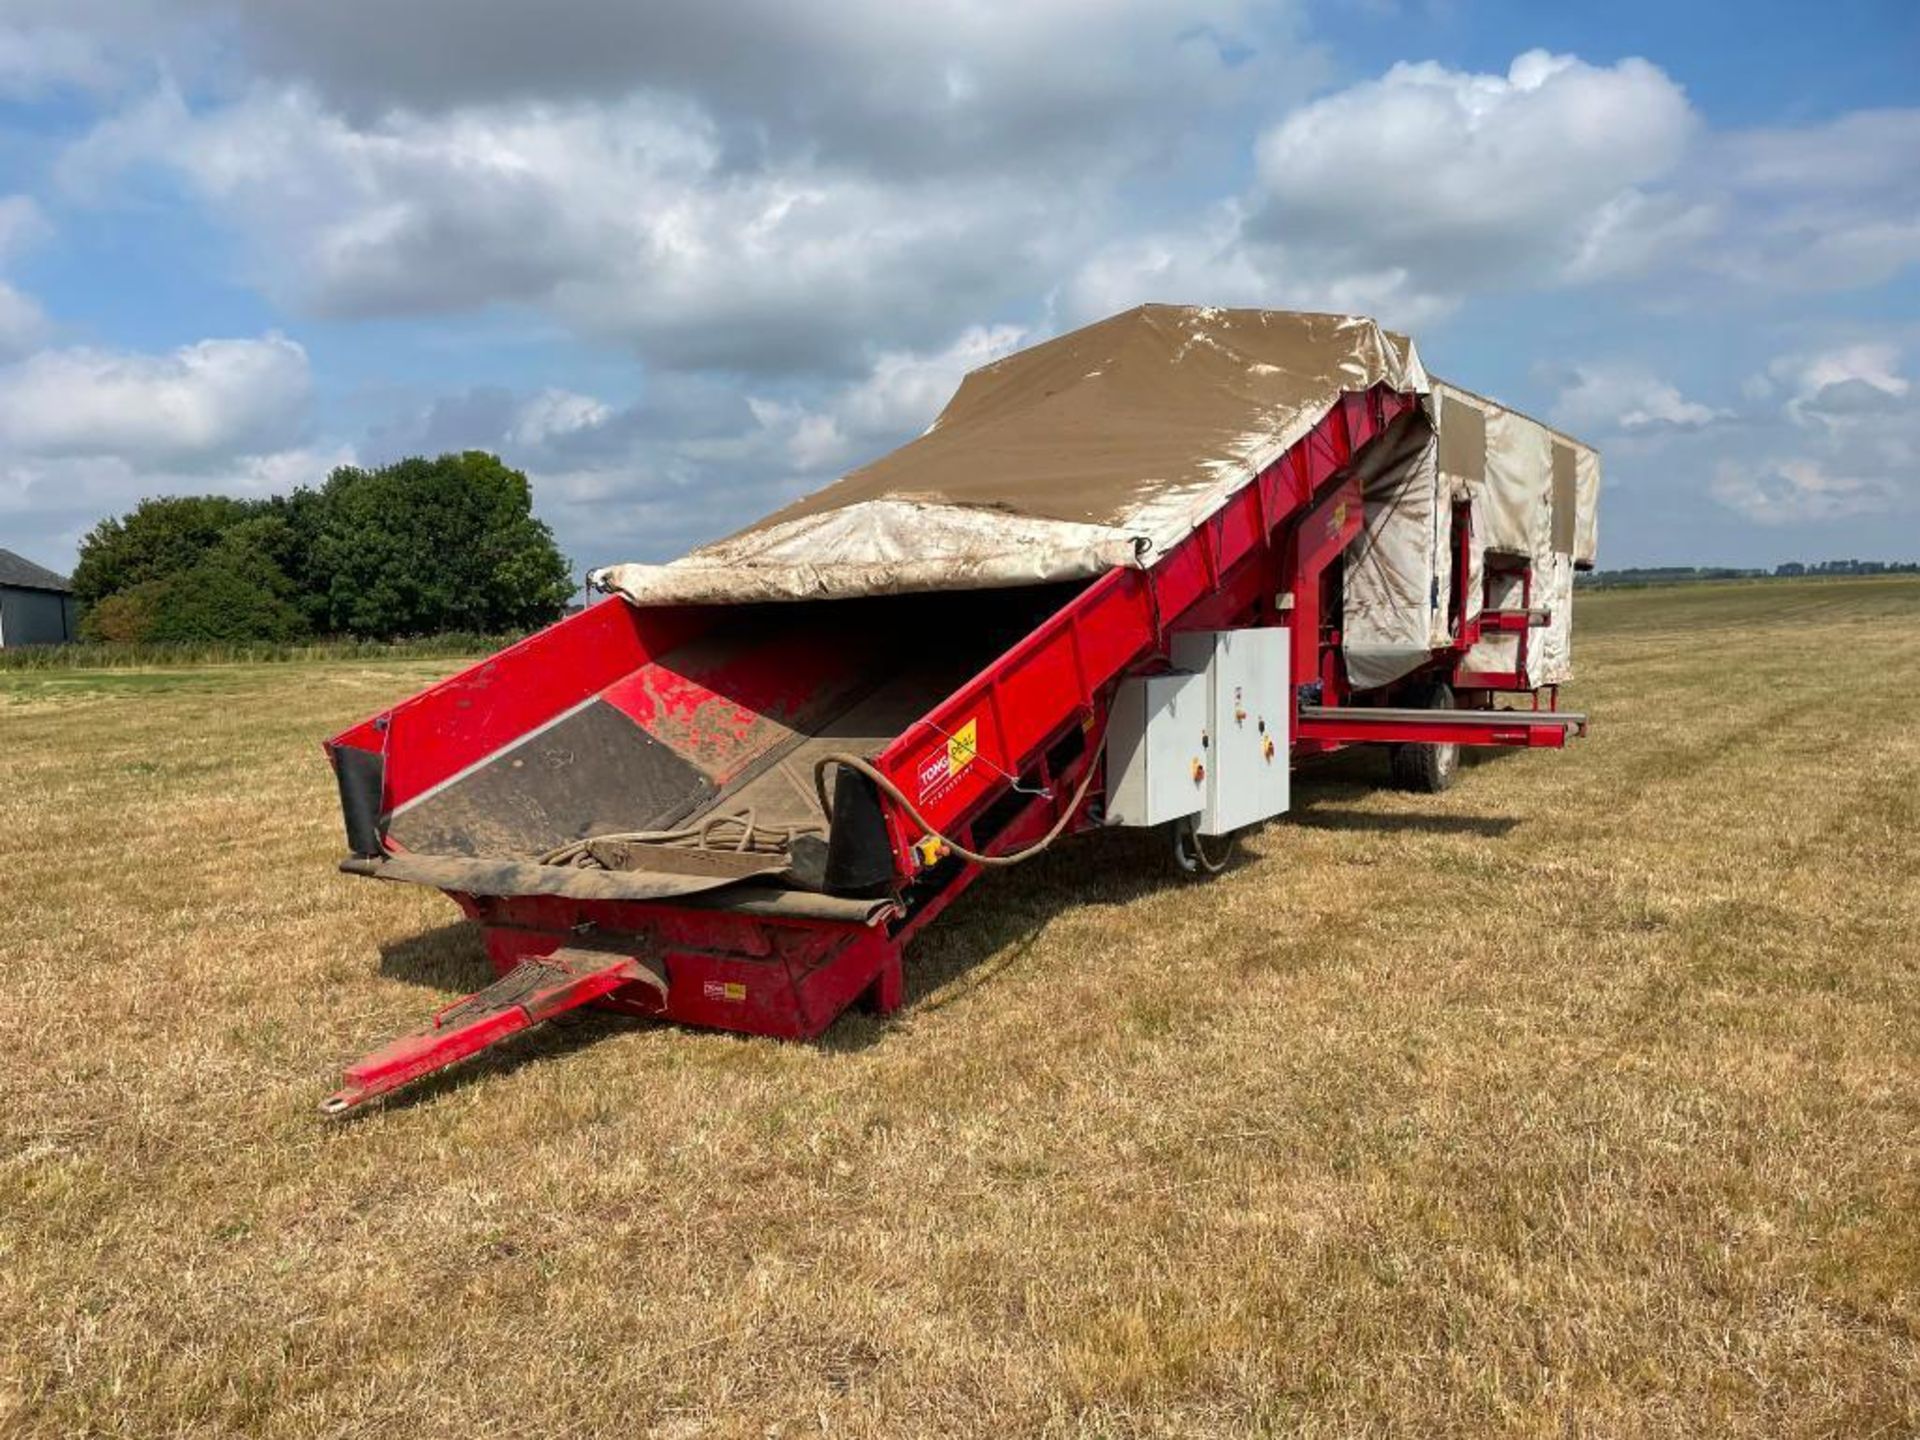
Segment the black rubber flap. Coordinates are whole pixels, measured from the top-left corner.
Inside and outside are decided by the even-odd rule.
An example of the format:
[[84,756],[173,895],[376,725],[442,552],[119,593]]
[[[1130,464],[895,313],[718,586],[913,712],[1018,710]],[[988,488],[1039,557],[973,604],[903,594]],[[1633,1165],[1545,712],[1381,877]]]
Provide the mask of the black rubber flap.
[[878,791],[869,777],[843,766],[836,770],[834,801],[825,870],[825,887],[831,894],[859,896],[877,894],[887,888],[893,876],[892,857]]
[[340,745],[332,753],[348,844],[351,854],[366,857],[379,856],[385,852],[381,810],[384,787],[384,757],[378,753]]

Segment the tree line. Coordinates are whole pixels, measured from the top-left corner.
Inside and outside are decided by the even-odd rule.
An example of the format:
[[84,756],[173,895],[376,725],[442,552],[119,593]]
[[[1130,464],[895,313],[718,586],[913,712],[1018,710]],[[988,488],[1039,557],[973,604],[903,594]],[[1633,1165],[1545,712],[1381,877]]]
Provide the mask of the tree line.
[[1600,588],[1715,580],[1894,575],[1920,573],[1920,562],[1889,562],[1849,559],[1818,562],[1785,562],[1770,568],[1709,567],[1687,566],[1640,567],[1593,571],[1576,575],[1576,584],[1584,588]]
[[321,486],[261,499],[191,496],[146,499],[125,516],[103,519],[83,540],[71,584],[82,607],[81,632],[89,640],[117,642],[295,641],[321,635],[390,640],[453,631],[494,633],[531,628],[558,618],[573,591],[570,569],[546,525],[533,516],[528,478],[488,453],[471,451],[371,468],[338,467]]

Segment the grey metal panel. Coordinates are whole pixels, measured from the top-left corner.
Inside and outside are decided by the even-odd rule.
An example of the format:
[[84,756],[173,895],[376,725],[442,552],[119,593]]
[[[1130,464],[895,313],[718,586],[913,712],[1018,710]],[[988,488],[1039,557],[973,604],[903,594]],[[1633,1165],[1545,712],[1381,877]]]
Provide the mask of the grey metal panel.
[[1147,827],[1200,812],[1204,799],[1204,785],[1193,778],[1196,763],[1204,767],[1208,707],[1203,678],[1189,673],[1130,678],[1118,688],[1110,715],[1105,751],[1107,781],[1106,824]]

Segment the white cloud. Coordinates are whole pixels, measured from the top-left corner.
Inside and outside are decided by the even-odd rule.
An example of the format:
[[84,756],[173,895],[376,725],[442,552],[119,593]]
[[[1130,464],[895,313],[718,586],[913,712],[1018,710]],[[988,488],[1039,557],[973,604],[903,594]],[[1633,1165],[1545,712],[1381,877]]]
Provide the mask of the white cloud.
[[[666,25],[655,9],[578,0],[573,33],[546,12],[497,16],[446,53],[388,41],[367,58],[392,86],[379,107],[340,52],[356,2],[343,7],[256,6],[235,22],[290,79],[257,84],[230,104],[191,105],[170,89],[97,128],[62,165],[69,188],[108,204],[130,169],[156,165],[178,174],[250,244],[256,282],[284,304],[321,316],[350,319],[530,306],[580,335],[630,344],[653,367],[846,376],[882,350],[934,350],[980,316],[1015,313],[1050,295],[1051,318],[1071,324],[1151,298],[1365,312],[1410,329],[1447,315],[1475,293],[1731,272],[1756,194],[1814,193],[1845,197],[1856,247],[1920,221],[1867,195],[1903,195],[1889,143],[1907,134],[1899,111],[1860,127],[1733,136],[1711,144],[1679,85],[1644,59],[1604,66],[1530,50],[1497,75],[1410,63],[1287,112],[1258,138],[1252,187],[1151,221],[1128,217],[1128,187],[1196,132],[1148,121],[1223,104],[1211,89],[1172,97],[1161,72],[1129,78],[1120,60],[1165,52],[1239,91],[1250,63],[1230,64],[1231,40],[1252,23],[1235,0],[1167,21],[1160,7],[1129,1],[1042,78],[1024,47],[1083,27],[1093,0],[1050,0],[986,25],[969,4],[870,14],[783,7],[751,26],[729,6]],[[1050,126],[1005,127],[1049,108],[1110,121],[1087,153],[1056,153]],[[511,34],[532,75],[551,62],[556,98],[539,98],[495,73]],[[660,52],[608,54],[601,95],[581,35],[658,37]],[[1822,168],[1819,155],[1865,138],[1876,158]],[[885,38],[904,47],[896,69],[856,64]],[[894,167],[889,149],[916,145],[917,170]],[[400,28],[423,24],[436,0],[395,16]],[[479,75],[500,82],[485,100],[468,83]],[[771,61],[773,36],[795,48]]]
[[278,90],[202,116],[171,94],[97,131],[66,158],[68,184],[101,196],[128,166],[160,163],[179,170],[254,241],[263,282],[290,302],[328,316],[415,314],[516,302],[546,307],[580,332],[635,342],[656,365],[769,370],[854,364],[871,344],[922,344],[1032,288],[1045,256],[1076,228],[1072,195],[999,180],[892,182],[807,165],[744,171],[732,165],[712,124],[681,106],[640,98],[609,106],[516,105],[430,116],[396,114],[359,129],[300,92]]
[[1897,485],[1887,477],[1835,474],[1818,460],[1788,459],[1770,467],[1753,468],[1729,461],[1718,466],[1712,488],[1715,499],[1752,521],[1771,526],[1817,523],[1888,512],[1898,507],[1902,495]]
[[1628,365],[1586,365],[1574,367],[1553,403],[1551,413],[1555,422],[1579,434],[1592,435],[1698,429],[1728,417],[1729,413],[1686,398],[1677,388],[1639,367]]
[[40,344],[49,328],[45,316],[37,303],[6,282],[0,280],[0,363],[27,354]]
[[1875,284],[1920,261],[1920,141],[1920,108],[1856,111],[1819,126],[1759,129],[1723,136],[1710,150],[1708,183],[1724,184],[1737,205],[1738,223],[1728,226],[1721,245],[1702,263],[1746,284],[1804,290],[1848,289]]
[[[674,0],[568,0],[477,8],[468,0],[330,0],[227,0],[222,6],[257,73],[311,89],[360,122],[398,109],[427,114],[522,102],[607,101],[642,94],[677,98],[738,130],[741,154],[814,157],[896,175],[977,167],[1032,169],[1070,153],[1108,167],[1143,139],[1159,146],[1197,113],[1287,93],[1288,78],[1319,72],[1318,56],[1302,37],[1295,0],[1029,0],[1017,5],[982,5],[973,0],[838,0],[831,5],[762,0],[691,6]],[[216,0],[177,0],[203,9]]]
[[1393,327],[1413,331],[1455,309],[1458,297],[1424,289],[1408,266],[1388,265],[1367,269],[1318,264],[1295,255],[1284,246],[1261,243],[1243,233],[1241,207],[1229,203],[1191,227],[1113,243],[1096,250],[1058,291],[1054,300],[1065,324],[1083,324],[1149,300],[1370,315]]
[[0,371],[0,443],[16,454],[113,457],[133,465],[188,468],[283,448],[304,425],[310,387],[308,361],[303,347],[279,335],[256,339],[209,339],[160,355],[77,348],[42,351]]
[[101,38],[80,28],[0,20],[0,98],[16,102],[33,101],[62,90],[102,91],[110,87],[120,73]]
[[515,445],[531,447],[604,426],[613,417],[611,408],[596,398],[560,389],[550,388],[522,402],[505,437]]
[[123,514],[144,498],[157,495],[222,493],[248,498],[282,495],[297,487],[319,485],[336,466],[355,462],[350,446],[295,447],[220,461],[202,459],[188,469],[170,469],[116,455],[0,455],[0,515],[13,548],[40,555],[57,569],[69,563],[57,557],[72,554],[87,531],[105,515]]
[[1360,273],[1406,269],[1426,291],[1456,295],[1468,289],[1581,282],[1648,266],[1671,238],[1696,231],[1705,221],[1688,203],[1650,190],[1675,174],[1700,126],[1682,90],[1658,67],[1637,58],[1598,68],[1573,57],[1530,51],[1516,58],[1505,76],[1456,71],[1434,63],[1397,64],[1384,75],[1297,109],[1262,136],[1257,147],[1261,209],[1250,220],[1249,231],[1313,269]]
[[1012,353],[1030,340],[1029,331],[1018,325],[968,326],[952,344],[937,352],[885,351],[875,360],[869,377],[845,391],[834,406],[852,434],[868,436],[927,429],[967,373]]
[[937,352],[885,351],[876,358],[866,379],[837,390],[816,406],[753,397],[748,402],[757,425],[780,442],[794,472],[822,478],[839,468],[872,459],[889,447],[927,429],[968,372],[1014,351],[1031,338],[1023,326],[968,327],[952,344]]
[[1912,391],[1912,383],[1897,372],[1900,356],[1899,347],[1885,342],[1864,342],[1808,354],[1782,357],[1771,363],[1764,378],[1768,393],[1782,387],[1788,393],[1783,412],[1797,423],[1842,426],[1861,418],[1900,410]]
[[545,312],[579,335],[628,342],[654,367],[852,375],[881,350],[934,350],[978,318],[1030,303],[1116,225],[1130,177],[1229,172],[1240,158],[1196,122],[1281,103],[1322,71],[1291,0],[1038,0],[1016,7],[982,7],[969,0],[800,6],[761,0],[691,9],[654,0],[558,0],[551,6],[474,8],[454,0],[343,0],[321,8],[270,0],[175,0],[174,14],[219,14],[252,66],[249,88],[163,89],[94,129],[61,165],[70,193],[116,204],[129,171],[152,166],[177,175],[247,242],[255,283],[284,305],[329,318],[427,315],[515,304]]
[[1910,515],[1920,511],[1920,391],[1900,370],[1900,347],[1882,340],[1865,340],[1809,353],[1784,356],[1773,361],[1750,391],[1762,402],[1780,401],[1770,427],[1756,422],[1755,447],[1764,458],[1722,461],[1714,470],[1713,498],[1751,520],[1768,525],[1829,522],[1867,516]]
[[1701,127],[1683,92],[1662,70],[1639,59],[1606,68],[1536,50],[1517,57],[1505,75],[1466,73],[1431,63],[1407,64],[1293,110],[1261,135],[1256,146],[1257,178],[1250,193],[1220,203],[1184,224],[1112,242],[1091,255],[1060,292],[1067,316],[1082,320],[1149,298],[1365,312],[1406,329],[1446,316],[1475,291],[1585,285],[1646,272],[1682,252],[1718,224],[1717,203],[1683,196],[1669,187]]

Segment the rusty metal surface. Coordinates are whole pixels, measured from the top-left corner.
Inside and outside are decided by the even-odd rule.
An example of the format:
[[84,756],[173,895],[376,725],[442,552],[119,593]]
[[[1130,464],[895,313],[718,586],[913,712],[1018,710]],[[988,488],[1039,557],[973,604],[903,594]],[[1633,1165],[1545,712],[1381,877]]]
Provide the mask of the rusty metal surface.
[[761,825],[790,825],[824,821],[814,782],[814,765],[822,756],[839,751],[869,757],[877,755],[905,729],[967,678],[975,658],[968,649],[958,648],[952,652],[926,659],[895,675],[843,713],[824,723],[815,734],[798,736],[723,791],[708,808],[711,814],[733,813],[750,808]]
[[759,759],[817,727],[852,704],[895,666],[892,655],[903,642],[895,617],[876,615],[856,604],[796,612],[788,607],[762,607],[638,670],[605,691],[606,700],[720,786],[738,777]]

